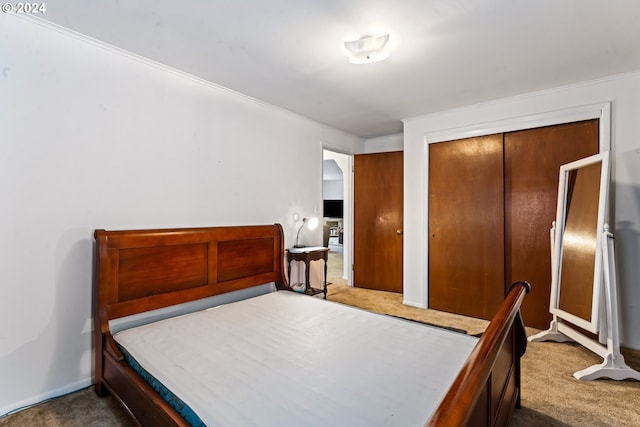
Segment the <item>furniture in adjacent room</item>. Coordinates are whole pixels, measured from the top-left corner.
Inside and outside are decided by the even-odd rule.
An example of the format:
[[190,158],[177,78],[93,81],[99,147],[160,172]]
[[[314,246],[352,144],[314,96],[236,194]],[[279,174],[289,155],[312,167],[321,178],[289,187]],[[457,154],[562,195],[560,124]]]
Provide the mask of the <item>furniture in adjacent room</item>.
[[[94,303],[95,389],[100,396],[111,393],[138,426],[187,426],[206,421],[207,425],[311,425],[326,425],[507,426],[513,408],[520,406],[520,359],[526,348],[526,335],[518,310],[529,288],[527,283],[514,284],[481,338],[441,328],[386,316],[293,292],[284,273],[284,235],[281,225],[277,225],[109,231],[95,230],[96,265]],[[191,365],[207,362],[204,372],[185,367],[175,363],[175,356],[187,352],[185,360]],[[126,339],[127,334],[145,330],[144,345],[129,347],[128,341],[139,343],[138,334]],[[323,362],[310,365],[307,359],[316,355]],[[191,313],[179,313],[194,304],[200,306]],[[379,341],[382,330],[391,342]],[[330,369],[315,369],[328,363],[334,363]],[[349,365],[334,364],[351,357]],[[215,372],[214,377],[201,380],[208,372]],[[166,331],[177,328],[171,340]],[[136,325],[122,325],[135,320]],[[338,320],[341,327],[331,327]]]
[[[296,261],[304,263],[305,267],[305,274],[304,293],[308,295],[316,295],[323,292],[323,298],[326,299],[327,291],[327,267],[329,247],[302,247],[300,248],[291,248],[286,251],[287,253],[288,277],[291,278],[291,262]],[[315,288],[311,286],[310,279],[310,270],[312,261],[318,261],[323,259],[324,263],[323,278],[321,285],[321,288]]]
[[342,227],[338,221],[333,222],[331,221],[326,221],[329,226],[329,236],[328,240],[329,244],[343,244],[343,231]]
[[337,220],[325,219],[323,227],[323,246],[327,247],[331,244],[343,244],[343,230],[341,220]]

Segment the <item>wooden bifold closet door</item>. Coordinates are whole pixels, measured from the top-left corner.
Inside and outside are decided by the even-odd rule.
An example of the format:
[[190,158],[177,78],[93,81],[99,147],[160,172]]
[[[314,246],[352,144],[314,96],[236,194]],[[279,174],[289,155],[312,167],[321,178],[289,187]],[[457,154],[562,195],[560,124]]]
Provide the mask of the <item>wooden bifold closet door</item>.
[[503,299],[504,267],[504,210],[503,147],[502,134],[466,139],[429,145],[429,308],[481,318],[490,318]]
[[598,119],[580,122],[438,143],[429,146],[429,308],[487,319],[492,317],[510,284],[520,279],[531,282],[532,290],[521,309],[525,325],[540,328],[547,328],[551,319],[549,312],[550,285],[551,279],[549,231],[556,212],[559,169],[560,165],[598,153]]

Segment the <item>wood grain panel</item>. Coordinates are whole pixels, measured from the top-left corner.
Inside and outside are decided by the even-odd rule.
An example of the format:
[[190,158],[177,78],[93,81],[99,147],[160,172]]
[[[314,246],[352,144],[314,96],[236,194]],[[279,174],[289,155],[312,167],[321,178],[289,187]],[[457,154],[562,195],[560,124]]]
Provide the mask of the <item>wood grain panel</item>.
[[207,284],[207,243],[202,243],[192,244],[125,249],[119,250],[119,278],[118,301],[126,301],[166,292],[202,286]]
[[490,391],[488,386],[485,386],[480,394],[476,403],[473,411],[474,415],[468,422],[464,424],[464,427],[486,427],[492,425],[491,420],[491,414],[489,410],[490,400],[489,393]]
[[562,242],[562,257],[559,300],[557,308],[591,322],[591,320],[596,250],[598,209],[602,163],[596,163],[570,172],[565,227]]
[[[101,320],[95,329],[99,331],[107,327],[106,320],[164,307],[275,281],[277,289],[288,289],[282,266],[284,237],[281,226],[276,224],[269,226],[212,227],[176,229],[125,230],[96,230],[94,234],[96,239],[99,292],[98,305],[96,309]],[[246,255],[252,251],[235,250],[226,256],[232,263],[246,261],[242,277],[234,279],[230,278],[240,270],[236,265],[222,272],[229,279],[221,283],[216,283],[219,263],[218,256],[218,242],[240,241],[257,239],[258,253],[255,257]],[[272,243],[268,254],[264,247],[267,241]],[[246,248],[245,244],[239,244],[239,248]],[[265,259],[271,259],[270,265]]]
[[507,133],[504,138],[505,186],[505,287],[518,280],[526,280],[531,283],[532,291],[522,308],[523,319],[526,325],[542,329],[547,328],[551,319],[549,310],[551,274],[549,232],[556,213],[559,171],[561,165],[598,153],[599,134],[598,120],[586,121]]
[[509,420],[514,409],[517,404],[519,389],[516,383],[515,369],[511,369],[510,374],[505,384],[499,384],[503,387],[501,395],[505,397],[495,404],[495,411],[493,415],[494,426],[505,426],[509,425]]
[[[504,388],[514,386],[510,380],[510,377],[515,377],[514,372],[516,360],[515,350],[512,345],[504,345],[500,350],[496,358],[495,365],[495,369],[490,379],[490,389],[492,406],[491,411],[492,417],[494,417],[500,412],[500,408],[498,406],[502,401],[502,396],[505,392]],[[513,394],[513,391],[507,391],[507,394]]]
[[217,247],[218,255],[217,282],[223,282],[257,275],[274,271],[274,237],[266,237],[264,238],[246,239],[226,241],[219,241]]
[[191,425],[185,420],[159,395],[140,377],[127,365],[107,357],[104,366],[104,378],[110,392],[117,391],[118,398],[127,403],[126,410],[140,425],[155,426],[166,426],[170,425],[187,427]]
[[398,152],[358,155],[354,159],[354,286],[371,289],[395,292],[402,292],[403,239],[402,235],[403,223],[403,152]]
[[429,146],[429,308],[487,319],[491,318],[504,298],[504,242],[503,173],[502,134],[431,144]]

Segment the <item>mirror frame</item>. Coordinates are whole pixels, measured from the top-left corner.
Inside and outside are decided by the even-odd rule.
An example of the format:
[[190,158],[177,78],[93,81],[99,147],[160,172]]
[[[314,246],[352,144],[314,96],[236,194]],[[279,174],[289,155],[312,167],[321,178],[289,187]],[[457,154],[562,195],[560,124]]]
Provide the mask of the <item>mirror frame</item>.
[[[605,244],[603,237],[604,228],[607,213],[609,185],[609,152],[604,152],[563,165],[560,169],[557,210],[555,225],[555,234],[553,238],[552,257],[551,262],[552,274],[550,312],[558,317],[566,320],[574,325],[594,333],[599,332],[603,282],[603,268],[602,245]],[[593,289],[590,319],[584,319],[559,308],[560,294],[562,286],[561,280],[563,247],[562,248],[566,218],[566,212],[569,178],[571,172],[596,163],[601,163],[600,183],[598,205],[594,268]]]

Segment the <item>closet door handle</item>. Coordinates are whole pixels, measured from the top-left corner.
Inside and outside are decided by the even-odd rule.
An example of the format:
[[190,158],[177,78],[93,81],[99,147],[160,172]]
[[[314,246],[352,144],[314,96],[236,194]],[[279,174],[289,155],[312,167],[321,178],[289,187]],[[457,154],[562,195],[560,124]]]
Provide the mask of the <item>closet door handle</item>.
[[397,229],[396,232],[397,235],[399,236],[403,235],[403,230],[401,229]]

